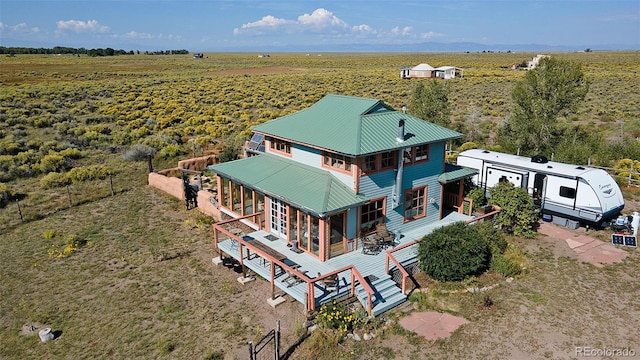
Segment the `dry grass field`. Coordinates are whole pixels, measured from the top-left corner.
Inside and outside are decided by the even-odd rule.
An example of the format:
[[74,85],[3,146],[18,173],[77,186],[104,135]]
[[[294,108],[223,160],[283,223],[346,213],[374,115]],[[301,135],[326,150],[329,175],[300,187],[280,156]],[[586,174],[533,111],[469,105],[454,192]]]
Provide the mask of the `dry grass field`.
[[[291,349],[290,359],[316,359],[321,354],[331,358],[360,359],[392,358],[396,359],[455,358],[478,359],[575,359],[575,347],[640,350],[640,342],[635,333],[640,314],[637,298],[640,288],[636,276],[640,263],[640,254],[633,248],[624,263],[599,268],[579,261],[563,240],[543,237],[531,240],[511,239],[526,251],[531,266],[527,274],[511,283],[482,294],[432,294],[420,302],[423,308],[452,313],[471,320],[449,339],[429,342],[403,330],[394,321],[413,309],[410,303],[384,315],[388,323],[378,326],[378,338],[360,342],[349,340],[336,346],[319,331],[296,347],[305,319],[302,306],[296,302],[288,302],[273,310],[267,303],[269,283],[261,279],[243,286],[236,281],[238,274],[226,267],[213,265],[210,259],[214,256],[209,221],[194,211],[186,211],[180,202],[141,184],[114,196],[77,206],[15,228],[3,234],[0,244],[0,296],[0,358],[13,359],[37,358],[48,359],[170,359],[245,359],[248,353],[247,342],[256,340],[281,321],[283,350]],[[87,241],[64,257],[49,257],[48,252],[53,246],[62,250],[71,234]],[[56,340],[42,344],[36,333],[28,331],[31,324],[51,327],[57,335]],[[493,306],[484,307],[485,295],[492,299]]]
[[[632,349],[640,358],[640,341],[637,336],[640,254],[631,248],[625,262],[600,268],[580,261],[563,240],[540,236],[534,240],[509,239],[527,253],[528,273],[485,294],[445,294],[427,291],[419,301],[420,307],[459,315],[471,321],[448,339],[427,341],[403,330],[395,321],[414,308],[408,302],[372,324],[378,337],[367,341],[348,340],[335,345],[331,333],[319,331],[300,342],[305,318],[301,304],[290,301],[273,310],[266,302],[269,284],[261,279],[243,286],[236,281],[238,274],[226,267],[213,265],[211,220],[194,211],[186,211],[182,203],[146,186],[146,163],[123,161],[122,155],[131,144],[143,143],[161,150],[154,160],[155,169],[170,167],[193,150],[204,152],[211,146],[237,141],[248,134],[250,126],[305,108],[327,93],[376,97],[399,109],[410,99],[413,82],[400,79],[398,67],[426,62],[434,66],[454,65],[465,69],[465,78],[452,82],[451,108],[454,121],[466,124],[479,143],[490,143],[493,129],[509,115],[511,89],[524,72],[503,69],[536,54],[487,53],[475,54],[273,54],[269,59],[250,54],[207,54],[203,60],[185,56],[124,56],[108,58],[53,56],[0,57],[0,174],[10,191],[19,198],[25,222],[21,223],[15,202],[0,210],[0,359],[247,359],[247,342],[261,338],[281,320],[285,358],[293,359],[335,358],[340,359],[577,359],[576,346],[597,349]],[[640,63],[637,52],[614,53],[564,53],[551,55],[581,62],[593,85],[584,105],[561,121],[583,124],[612,138],[640,130]],[[74,184],[64,188],[42,189],[42,158],[70,147],[82,149],[81,157],[67,160],[73,167],[101,164],[115,170],[112,197],[107,180]],[[44,345],[30,327],[51,326],[57,337]],[[639,210],[637,190],[625,189],[626,212]],[[610,234],[604,230],[596,235],[606,242]],[[423,286],[432,287],[433,283],[421,278]],[[488,295],[493,305],[485,306]]]

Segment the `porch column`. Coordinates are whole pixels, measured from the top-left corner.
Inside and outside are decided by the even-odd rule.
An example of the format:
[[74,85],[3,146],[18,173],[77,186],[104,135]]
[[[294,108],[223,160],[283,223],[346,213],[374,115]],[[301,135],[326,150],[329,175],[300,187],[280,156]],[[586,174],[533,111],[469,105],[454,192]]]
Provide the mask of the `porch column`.
[[271,267],[270,271],[271,279],[271,299],[274,300],[275,298],[275,264],[273,260],[271,260]]
[[458,197],[459,195],[458,213],[463,213],[464,211],[464,179],[460,179],[462,180],[459,180],[459,188]]

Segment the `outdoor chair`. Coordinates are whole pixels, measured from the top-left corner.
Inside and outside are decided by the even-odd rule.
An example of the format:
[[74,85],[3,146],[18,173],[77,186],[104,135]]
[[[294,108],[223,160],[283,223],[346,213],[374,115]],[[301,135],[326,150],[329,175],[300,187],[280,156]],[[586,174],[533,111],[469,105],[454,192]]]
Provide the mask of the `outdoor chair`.
[[[287,270],[287,274],[285,278],[281,281],[287,285],[287,287],[291,287],[303,282],[302,279],[293,273]],[[304,275],[306,275],[307,271],[308,270],[302,270],[304,271],[299,271]]]
[[385,248],[391,246],[395,246],[395,236],[393,233],[389,232],[387,228],[385,223],[376,225],[376,231],[375,236],[381,247]]
[[377,238],[374,238],[370,236],[369,236],[362,240],[363,245],[362,252],[364,254],[375,255],[381,252],[381,247],[380,243]]
[[[338,274],[335,274],[331,276],[321,280],[320,281],[325,291],[331,291],[336,290],[338,289],[339,279]],[[318,277],[320,277],[322,273],[318,272]]]

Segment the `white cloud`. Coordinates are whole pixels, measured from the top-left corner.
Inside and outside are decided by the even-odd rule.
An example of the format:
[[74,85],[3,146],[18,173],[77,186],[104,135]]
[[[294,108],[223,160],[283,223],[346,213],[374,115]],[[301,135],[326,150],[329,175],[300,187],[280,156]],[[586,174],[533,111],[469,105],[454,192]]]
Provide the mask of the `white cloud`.
[[337,17],[331,12],[323,8],[319,8],[314,11],[311,15],[305,13],[305,14],[298,17],[298,22],[304,26],[310,26],[316,28],[339,27],[347,27],[347,24],[342,20]]
[[427,32],[425,33],[421,33],[420,36],[421,39],[429,39],[446,36],[444,34],[433,32]]
[[395,35],[396,36],[407,36],[411,35],[413,28],[409,26],[406,26],[402,28],[401,28],[397,26],[391,30],[391,34]]
[[8,30],[12,32],[19,33],[37,33],[41,30],[37,27],[30,27],[25,23],[24,22],[12,26],[2,23],[0,23],[0,30]]
[[241,33],[247,31],[254,29],[258,30],[265,29],[272,29],[296,23],[293,21],[277,18],[271,15],[267,15],[260,20],[242,25],[241,28],[235,28],[233,32],[236,35]]
[[373,35],[377,34],[377,31],[370,26],[365,24],[363,24],[361,25],[354,26],[350,29],[354,32],[364,34],[369,34]]
[[[302,15],[298,16],[296,20],[291,20],[279,18],[269,15],[265,16],[260,20],[244,24],[239,28],[233,30],[234,35],[238,35],[248,33],[257,34],[261,34],[267,31],[279,31],[287,33],[296,33],[308,31],[318,32],[326,30],[333,31],[350,31],[349,27],[347,23],[333,14],[332,12],[322,8],[318,8],[310,14],[306,13]],[[361,32],[367,29],[370,33],[372,29],[367,25],[360,25],[352,30]]]
[[97,20],[82,21],[78,20],[69,20],[65,21],[57,21],[57,31],[72,31],[78,33],[86,32],[95,33],[108,33],[111,29],[107,26],[100,25]]
[[131,39],[152,39],[155,37],[154,36],[148,33],[139,33],[135,31],[131,31],[121,36],[122,38]]

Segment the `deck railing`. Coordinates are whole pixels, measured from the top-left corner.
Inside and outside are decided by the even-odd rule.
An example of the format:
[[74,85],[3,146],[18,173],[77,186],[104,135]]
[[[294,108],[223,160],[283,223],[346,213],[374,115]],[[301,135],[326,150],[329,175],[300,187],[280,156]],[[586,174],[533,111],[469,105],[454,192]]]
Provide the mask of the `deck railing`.
[[[315,283],[346,271],[351,271],[351,287],[350,291],[351,295],[355,295],[356,280],[363,288],[367,293],[367,312],[371,317],[373,313],[373,297],[374,291],[354,265],[349,265],[317,277],[312,278],[259,249],[251,245],[250,242],[243,239],[239,236],[224,228],[232,223],[245,219],[253,218],[253,223],[260,224],[260,217],[264,214],[260,212],[219,222],[213,225],[214,233],[214,247],[218,250],[219,231],[238,243],[239,249],[239,261],[243,271],[243,274],[246,278],[246,269],[244,265],[244,256],[242,256],[243,249],[247,249],[252,251],[271,263],[271,287],[272,297],[274,296],[275,288],[275,265],[296,276],[302,281],[307,283],[308,288],[306,305],[308,311],[314,311],[316,306],[315,295]],[[261,230],[259,225],[251,226],[256,230]]]
[[[402,293],[406,295],[406,286],[407,280],[410,276],[408,272],[400,262],[395,258],[394,253],[400,250],[407,248],[416,244],[420,242],[420,240],[414,240],[407,243],[386,251],[385,271],[388,275],[390,271],[390,263],[392,262],[398,269],[402,275],[401,285]],[[500,207],[494,206],[496,209],[488,213],[478,216],[466,221],[467,225],[475,222],[482,221],[492,218],[493,216],[501,211]]]

